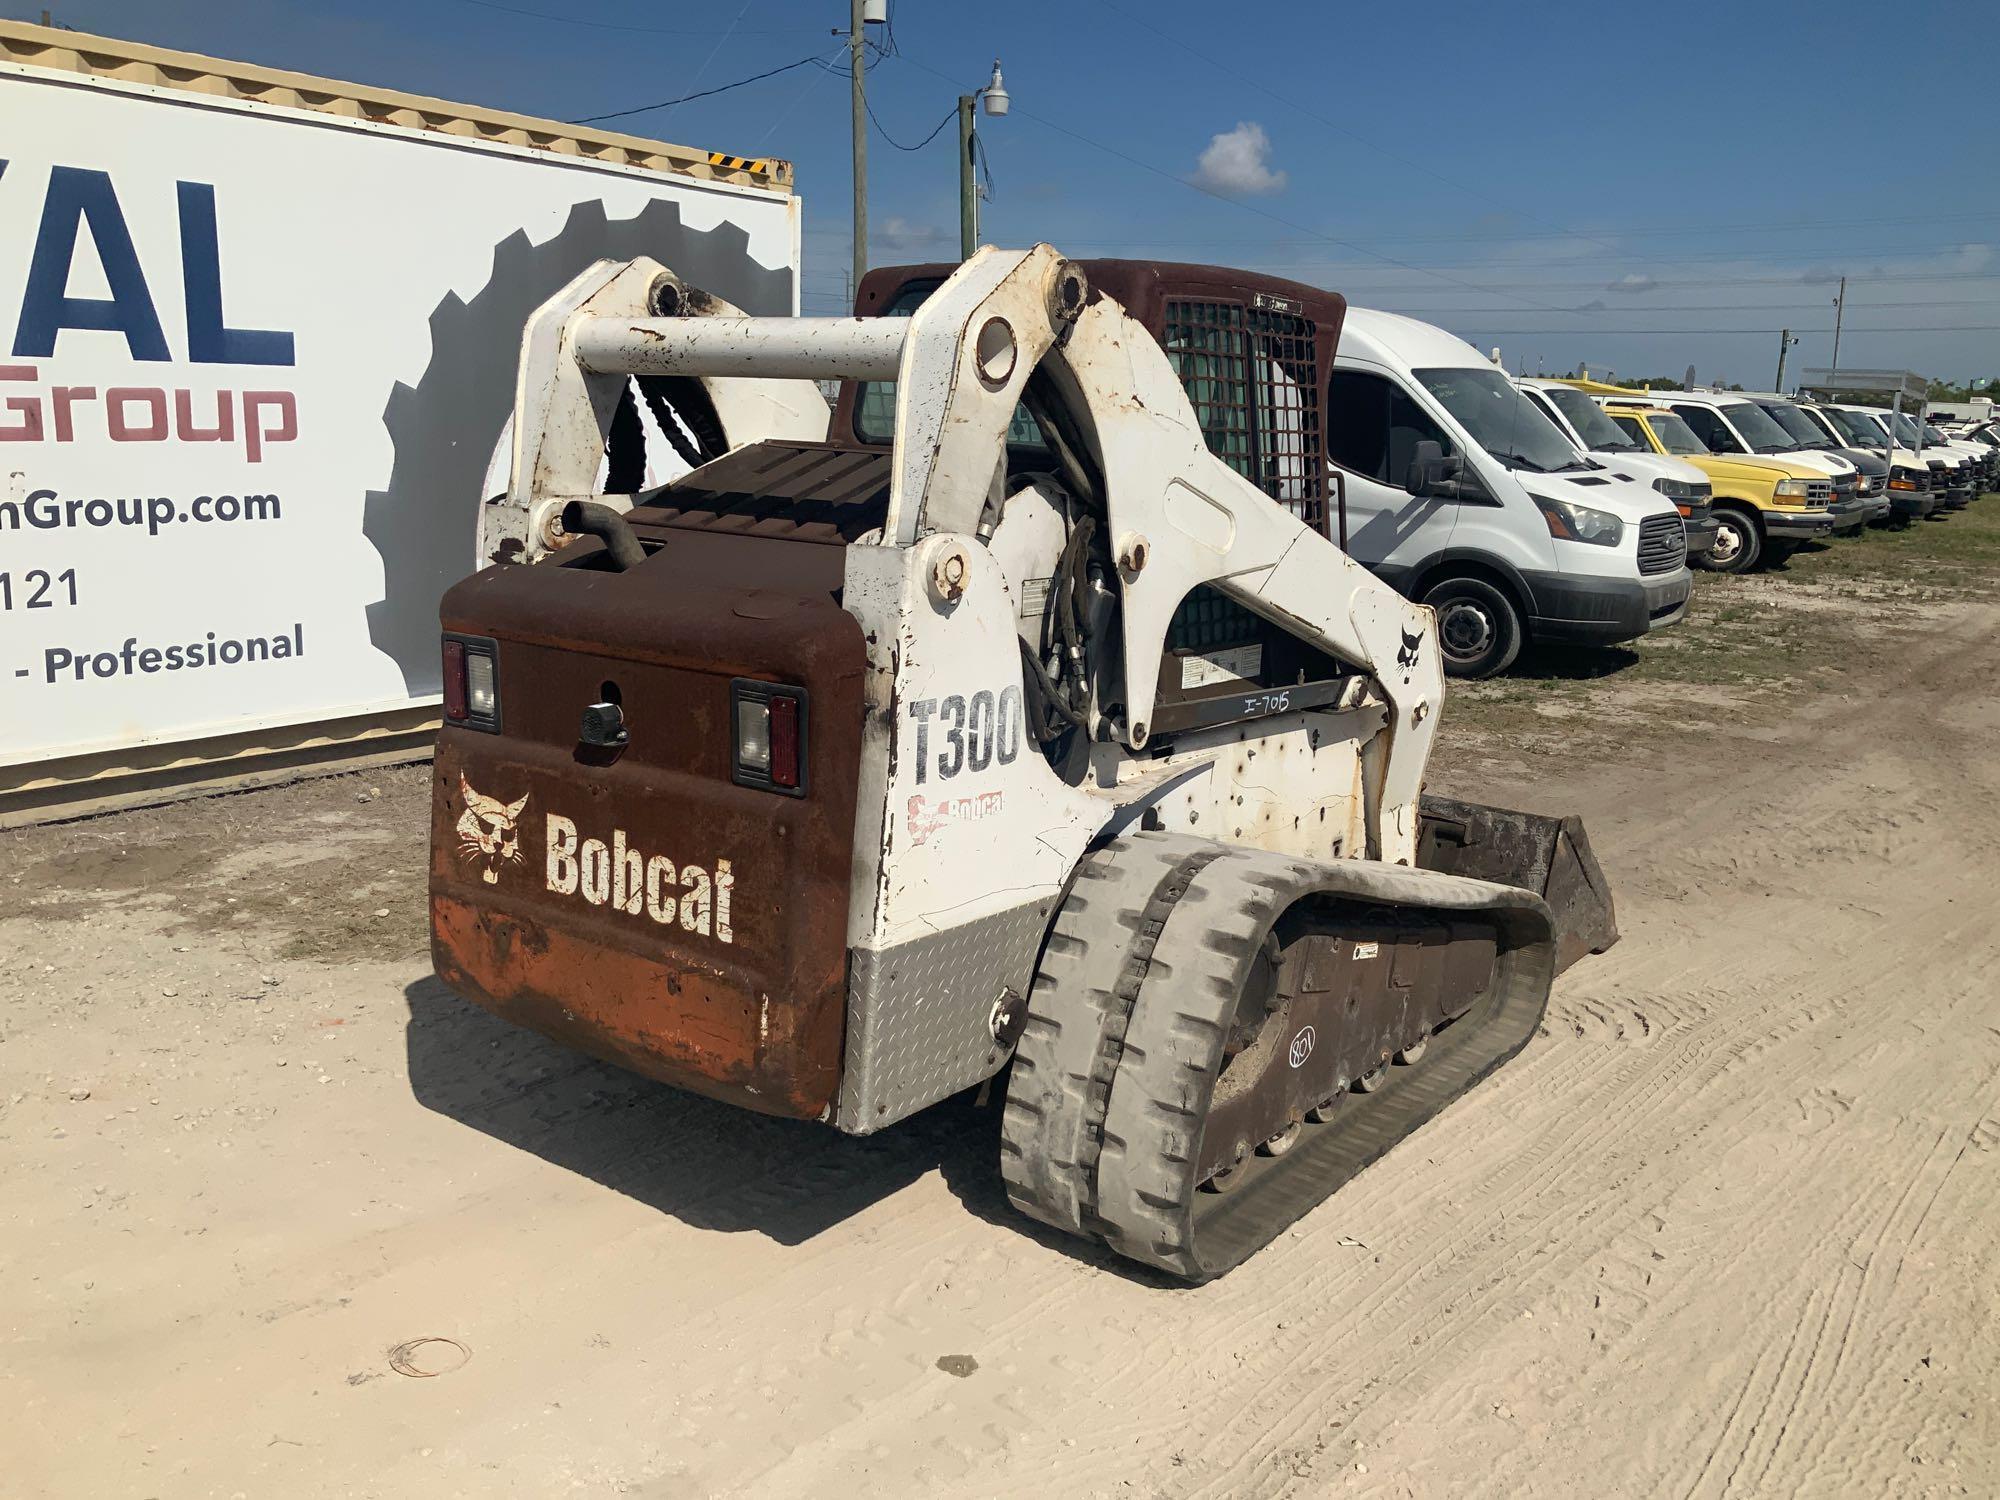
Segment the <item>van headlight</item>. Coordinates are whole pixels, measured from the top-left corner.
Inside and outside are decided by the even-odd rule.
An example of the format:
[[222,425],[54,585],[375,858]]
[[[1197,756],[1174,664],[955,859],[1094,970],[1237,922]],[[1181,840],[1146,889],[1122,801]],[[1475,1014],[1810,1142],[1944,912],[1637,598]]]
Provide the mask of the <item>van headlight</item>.
[[1689,481],[1663,476],[1653,480],[1653,488],[1665,498],[1677,501],[1708,500],[1712,493],[1710,484],[1706,481]]
[[1774,493],[1776,497],[1788,499],[1806,499],[1810,493],[1810,481],[1802,479],[1783,479],[1776,483]]
[[1570,540],[1604,546],[1615,546],[1621,541],[1624,527],[1622,520],[1610,513],[1531,493],[1531,497],[1542,513],[1551,536],[1561,540]]

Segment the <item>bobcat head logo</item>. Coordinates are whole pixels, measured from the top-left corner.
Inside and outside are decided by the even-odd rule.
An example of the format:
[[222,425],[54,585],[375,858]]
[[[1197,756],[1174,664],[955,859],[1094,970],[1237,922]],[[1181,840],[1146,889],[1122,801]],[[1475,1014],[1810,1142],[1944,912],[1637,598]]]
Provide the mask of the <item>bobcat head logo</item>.
[[1402,646],[1396,657],[1397,665],[1405,671],[1413,669],[1417,664],[1423,637],[1422,632],[1412,633],[1404,629],[1401,633]]
[[510,804],[477,792],[461,772],[460,787],[466,809],[456,824],[461,858],[482,865],[482,879],[488,884],[497,884],[500,864],[522,862],[518,821],[530,800],[527,794]]

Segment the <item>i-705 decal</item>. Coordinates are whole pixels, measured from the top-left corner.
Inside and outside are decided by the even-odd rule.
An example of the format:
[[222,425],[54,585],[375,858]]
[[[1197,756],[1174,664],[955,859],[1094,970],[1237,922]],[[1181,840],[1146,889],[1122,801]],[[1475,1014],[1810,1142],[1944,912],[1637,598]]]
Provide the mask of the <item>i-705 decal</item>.
[[[992,764],[1009,765],[1020,752],[1023,721],[1021,688],[1009,685],[998,693],[982,689],[969,696],[951,695],[936,699],[911,700],[907,709],[915,728],[915,782],[924,784],[932,774],[943,781],[967,772],[983,772]],[[932,763],[932,721],[936,721],[943,742]]]

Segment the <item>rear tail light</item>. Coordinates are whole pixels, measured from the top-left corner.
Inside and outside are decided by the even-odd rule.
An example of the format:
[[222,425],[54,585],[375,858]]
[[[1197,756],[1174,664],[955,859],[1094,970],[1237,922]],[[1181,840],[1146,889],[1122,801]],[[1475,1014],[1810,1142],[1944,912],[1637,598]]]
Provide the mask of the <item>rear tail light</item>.
[[464,642],[447,639],[443,643],[443,711],[446,719],[456,722],[466,719],[466,675]]
[[497,643],[489,638],[448,635],[443,640],[442,704],[444,719],[450,724],[496,734],[501,730],[501,719],[497,673]]
[[769,706],[770,718],[770,753],[769,772],[774,785],[789,789],[798,787],[800,771],[799,756],[799,704],[797,699],[787,695],[773,698]]
[[497,716],[497,688],[494,658],[488,654],[469,651],[466,662],[466,688],[467,716],[472,719],[491,720]]
[[796,797],[806,795],[808,693],[802,688],[740,678],[732,681],[733,780],[738,784]]

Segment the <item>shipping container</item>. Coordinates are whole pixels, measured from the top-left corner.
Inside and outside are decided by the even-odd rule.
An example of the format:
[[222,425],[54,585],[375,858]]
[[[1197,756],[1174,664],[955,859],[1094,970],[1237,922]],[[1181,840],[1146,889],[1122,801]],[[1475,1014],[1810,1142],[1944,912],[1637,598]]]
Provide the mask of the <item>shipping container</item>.
[[437,603],[444,588],[476,566],[477,515],[511,403],[521,329],[529,312],[595,258],[649,255],[754,314],[797,312],[800,220],[788,162],[737,157],[45,27],[0,22],[0,339],[0,711],[0,823],[199,782],[277,774],[300,763],[419,749],[439,694]]

